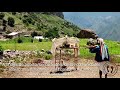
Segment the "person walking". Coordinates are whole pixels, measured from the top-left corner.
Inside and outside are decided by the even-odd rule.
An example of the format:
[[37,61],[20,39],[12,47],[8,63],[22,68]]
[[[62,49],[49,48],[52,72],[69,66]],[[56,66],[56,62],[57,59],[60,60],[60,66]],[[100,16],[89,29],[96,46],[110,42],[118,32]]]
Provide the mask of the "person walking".
[[[107,78],[107,72],[104,71],[104,67],[105,63],[110,61],[110,56],[109,55],[108,48],[103,39],[101,38],[97,38],[97,45],[91,46],[90,45],[89,49],[91,53],[96,53],[95,58],[95,59],[98,63],[99,71],[99,75],[101,79],[102,77],[103,72],[105,74],[105,78]],[[109,66],[105,67],[107,68],[108,71]]]

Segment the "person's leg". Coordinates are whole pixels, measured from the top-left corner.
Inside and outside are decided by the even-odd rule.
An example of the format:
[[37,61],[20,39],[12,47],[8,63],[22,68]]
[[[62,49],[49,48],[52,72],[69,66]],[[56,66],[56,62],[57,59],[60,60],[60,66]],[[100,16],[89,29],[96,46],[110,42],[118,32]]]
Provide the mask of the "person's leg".
[[113,66],[111,66],[111,70],[112,68],[111,72],[112,74],[113,70]]
[[109,66],[108,64],[107,68],[107,72],[109,72],[109,68],[108,70]]
[[102,78],[102,71],[100,69],[99,72],[100,78]]

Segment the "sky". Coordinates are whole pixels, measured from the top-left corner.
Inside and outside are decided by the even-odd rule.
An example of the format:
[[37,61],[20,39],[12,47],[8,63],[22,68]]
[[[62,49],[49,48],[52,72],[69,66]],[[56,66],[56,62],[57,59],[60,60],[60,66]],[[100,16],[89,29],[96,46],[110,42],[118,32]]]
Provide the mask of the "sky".
[[82,17],[89,16],[120,16],[120,12],[63,12],[64,16],[68,16],[68,15],[73,16],[76,15],[74,16],[79,15]]

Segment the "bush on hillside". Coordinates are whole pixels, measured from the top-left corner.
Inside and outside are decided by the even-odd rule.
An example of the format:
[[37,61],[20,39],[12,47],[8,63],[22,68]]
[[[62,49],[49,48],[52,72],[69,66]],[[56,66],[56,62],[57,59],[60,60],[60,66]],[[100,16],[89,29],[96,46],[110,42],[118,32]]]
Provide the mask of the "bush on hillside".
[[3,19],[5,15],[4,13],[0,13],[0,19]]
[[38,33],[34,31],[34,32],[31,33],[32,38],[33,37],[38,35]]
[[23,19],[23,23],[27,24],[26,25],[30,24],[34,25],[35,23],[35,22],[32,18],[28,17],[27,17]]
[[12,27],[14,27],[15,20],[13,19],[15,18],[9,17],[8,18],[8,25]]
[[6,26],[4,26],[3,29],[3,31],[6,31]]
[[24,19],[22,20],[24,24],[28,26],[29,24],[26,19]]
[[7,21],[3,19],[2,25],[5,26],[6,26],[7,22]]

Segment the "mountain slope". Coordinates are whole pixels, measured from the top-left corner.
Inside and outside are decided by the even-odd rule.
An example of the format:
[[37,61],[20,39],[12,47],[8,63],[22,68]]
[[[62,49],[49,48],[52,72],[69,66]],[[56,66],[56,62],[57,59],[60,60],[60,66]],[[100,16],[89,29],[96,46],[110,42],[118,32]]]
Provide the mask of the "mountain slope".
[[[46,37],[50,37],[50,38],[59,37],[65,35],[72,36],[76,36],[80,29],[80,28],[75,25],[74,24],[69,22],[65,20],[64,21],[64,16],[62,12],[1,12],[5,14],[5,15],[3,19],[4,20],[6,20],[8,24],[8,17],[12,17],[15,21],[15,23],[14,27],[10,27],[7,23],[6,26],[6,30],[4,32],[22,31],[26,32],[33,31],[37,31],[42,35]],[[1,25],[2,27],[2,22]],[[51,34],[49,34],[50,32]],[[51,35],[51,37],[50,36]]]
[[116,41],[120,41],[120,29],[119,31],[120,25],[120,13],[116,12],[116,13],[109,12],[107,13],[103,12],[99,13],[99,12],[90,13],[86,12],[87,13],[80,13],[82,12],[78,13],[79,12],[73,13],[67,13],[69,12],[65,13],[64,14],[65,19],[71,22],[72,22],[77,25],[81,27],[82,28],[87,28],[92,29],[97,33],[99,37],[101,37],[105,39],[116,40]]

